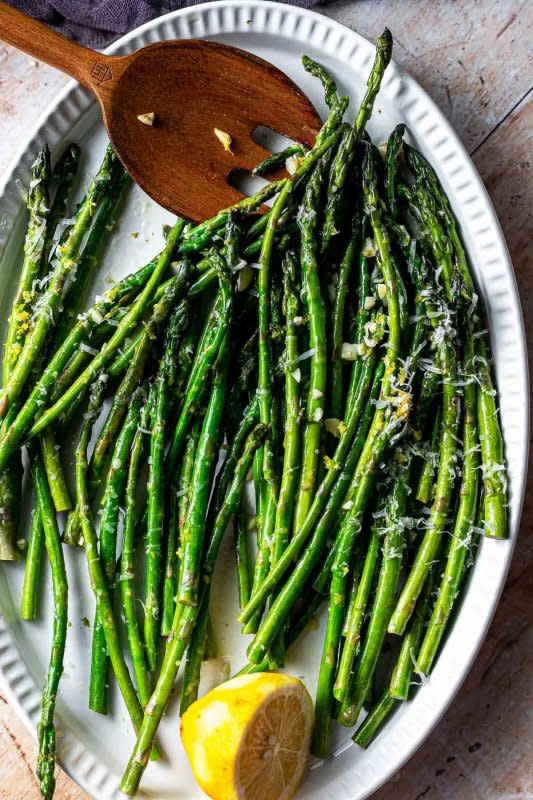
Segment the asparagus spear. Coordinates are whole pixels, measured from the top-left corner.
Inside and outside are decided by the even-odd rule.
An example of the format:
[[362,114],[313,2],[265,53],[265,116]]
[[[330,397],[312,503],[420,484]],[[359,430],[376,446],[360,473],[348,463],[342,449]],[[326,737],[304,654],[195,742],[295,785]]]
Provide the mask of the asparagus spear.
[[507,486],[503,438],[499,424],[497,402],[489,365],[487,346],[483,336],[477,338],[477,350],[475,364],[479,372],[480,388],[478,394],[477,411],[479,422],[479,437],[481,445],[484,500],[484,531],[486,536],[499,539],[505,538],[508,534],[507,523]]
[[300,384],[296,375],[298,352],[298,327],[296,323],[299,313],[299,306],[295,284],[297,267],[293,254],[287,253],[283,261],[284,279],[284,310],[286,331],[284,368],[285,372],[285,422],[284,453],[281,482],[277,504],[275,523],[273,535],[272,564],[276,563],[286,548],[290,537],[291,525],[298,482],[298,474],[300,463],[301,440],[300,431]]
[[[31,327],[31,314],[35,299],[35,291],[34,284],[41,274],[47,236],[50,211],[50,151],[46,143],[41,149],[32,167],[27,203],[29,217],[24,246],[24,253],[17,291],[8,324],[2,368],[4,388],[7,384],[23,349],[24,342]],[[2,414],[6,415],[7,405]]]
[[441,410],[439,406],[436,414],[429,444],[429,450],[426,455],[419,478],[416,493],[416,498],[421,504],[426,504],[432,501],[432,494],[434,487],[434,482],[435,474],[438,464],[438,459],[439,453],[438,449],[441,426]]
[[435,494],[427,529],[399,598],[388,627],[389,633],[402,634],[411,615],[428,573],[429,567],[439,548],[447,520],[454,483],[457,457],[457,435],[460,413],[460,405],[457,384],[457,358],[453,329],[448,330],[449,310],[442,304],[437,303],[429,296],[426,300],[427,312],[434,326],[443,384],[442,411],[442,425],[439,444],[439,466],[435,490]]
[[22,485],[22,462],[19,454],[15,454],[0,472],[0,561],[13,561],[19,558],[19,552],[17,544],[17,534],[19,522]]
[[168,426],[169,410],[169,381],[180,340],[188,323],[188,302],[182,301],[176,309],[170,320],[165,337],[163,354],[153,386],[154,399],[152,404],[149,470],[147,490],[148,499],[147,505],[146,564],[144,634],[148,666],[152,671],[157,668],[160,625],[160,594],[162,583],[162,559],[161,554],[163,527],[165,482],[164,475],[165,443],[165,434]]
[[398,702],[387,689],[383,693],[380,699],[365,718],[361,725],[357,728],[356,732],[352,738],[355,744],[364,749],[368,747],[375,737],[397,704]]
[[[371,293],[370,268],[369,263],[370,257],[367,255],[365,237],[367,229],[367,220],[365,215],[362,216],[360,233],[361,241],[358,260],[358,308],[350,332],[355,343],[360,349],[364,342],[365,326],[370,320],[371,311],[367,306],[367,297],[374,297]],[[353,364],[350,377],[350,381],[346,401],[346,408],[350,408],[360,379],[361,369],[361,359],[357,359]]]
[[59,452],[60,446],[56,444],[55,436],[50,428],[41,435],[40,440],[41,451],[48,482],[54,505],[56,512],[68,511],[71,507],[71,500],[70,495],[64,474]]
[[191,489],[191,482],[202,419],[198,417],[193,424],[188,437],[183,458],[176,490],[172,484],[170,492],[171,496],[170,501],[167,550],[167,558],[164,583],[163,602],[163,613],[161,627],[161,636],[168,636],[171,630],[175,607],[177,591],[177,582],[179,571],[179,565],[178,550],[181,533],[185,528],[187,520]]
[[36,619],[37,613],[39,581],[42,559],[42,550],[44,539],[44,530],[41,518],[40,505],[36,504],[32,513],[26,553],[26,559],[21,601],[21,616],[23,620],[32,621]]
[[86,241],[80,249],[80,255],[76,269],[75,281],[70,284],[63,298],[63,306],[61,316],[56,329],[52,349],[57,346],[65,339],[85,305],[87,290],[90,280],[99,265],[110,234],[116,224],[117,216],[125,190],[130,185],[130,178],[123,168],[115,167],[113,178],[106,193],[102,198],[95,213]]
[[[174,474],[181,451],[198,403],[205,390],[206,378],[216,359],[230,324],[231,292],[231,286],[229,280],[225,279],[220,281],[220,289],[214,302],[197,349],[195,359],[185,391],[185,395],[176,424],[167,458],[166,468],[170,477]],[[222,258],[216,254],[212,254],[213,262],[220,276],[224,270]]]
[[143,458],[146,448],[146,441],[148,418],[148,405],[146,401],[140,413],[139,424],[135,432],[129,460],[125,493],[125,506],[124,527],[119,582],[125,625],[135,680],[141,706],[145,708],[151,693],[150,680],[145,651],[135,609],[134,583],[135,571],[135,542],[138,481]]
[[[331,366],[330,389],[330,413],[332,418],[341,418],[344,398],[342,348],[344,337],[346,303],[349,289],[349,283],[358,245],[358,239],[357,232],[360,227],[359,215],[355,213],[352,219],[348,243],[339,270],[331,324],[331,332],[332,344],[330,362]],[[367,295],[360,296],[365,287],[360,285],[359,290],[361,303],[364,307]]]
[[[195,606],[198,604],[201,559],[205,537],[206,516],[211,481],[215,464],[215,459],[220,443],[220,425],[226,393],[229,341],[227,333],[221,343],[211,395],[204,419],[196,453],[191,483],[191,495],[189,503],[188,518],[181,537],[181,559],[178,598],[180,604]],[[228,279],[221,275],[221,282]]]
[[354,661],[359,649],[362,627],[373,584],[374,577],[379,551],[379,534],[375,523],[371,530],[362,573],[348,609],[343,630],[345,641],[342,647],[337,673],[333,689],[334,698],[342,705],[338,716],[341,718],[348,702],[351,677]]
[[141,729],[143,717],[143,711],[138,699],[131,677],[122,652],[118,628],[101,559],[98,550],[98,539],[91,517],[87,484],[87,448],[92,428],[100,409],[105,383],[100,379],[95,383],[91,392],[88,410],[85,416],[75,457],[76,489],[77,504],[81,518],[84,545],[91,584],[97,602],[100,606],[107,648],[117,682],[135,730]]
[[[321,553],[329,532],[334,524],[350,486],[354,470],[370,426],[374,409],[369,403],[361,416],[371,383],[370,401],[375,403],[381,387],[385,367],[381,364],[376,367],[374,359],[369,357],[366,363],[366,375],[359,388],[358,396],[351,409],[349,417],[332,460],[333,465],[340,465],[340,470],[334,467],[327,472],[317,492],[310,510],[302,528],[293,538],[256,593],[242,611],[239,620],[245,622],[262,606],[270,593],[276,586],[294,562],[298,560],[307,539],[312,535],[309,545],[295,572],[299,570],[305,575],[305,580],[310,575]],[[287,588],[287,593],[291,592],[291,597],[297,598],[300,590],[300,577],[290,577],[291,586]]]
[[63,662],[67,632],[68,612],[68,588],[66,572],[55,512],[39,450],[33,443],[29,449],[32,475],[38,498],[41,522],[43,528],[47,554],[50,562],[53,586],[54,608],[53,643],[42,700],[41,718],[38,727],[38,741],[39,749],[37,761],[37,771],[42,797],[46,800],[51,800],[55,786],[55,763],[56,733],[54,725],[54,714],[59,682],[63,669]]
[[[102,515],[99,535],[100,543],[100,555],[106,580],[109,598],[113,599],[115,586],[117,540],[119,517],[119,506],[124,494],[127,476],[126,465],[138,424],[142,398],[142,390],[138,389],[131,397],[128,413],[114,449],[111,467],[108,475],[102,503]],[[90,687],[89,685],[89,708],[99,713],[106,714],[108,703],[108,686],[107,661],[104,613],[104,607],[97,602],[93,630]]]
[[94,492],[102,480],[109,461],[109,455],[118,431],[126,413],[132,392],[142,379],[148,359],[153,349],[154,342],[160,334],[178,298],[183,295],[189,284],[189,266],[183,263],[177,275],[167,282],[162,296],[154,306],[150,317],[143,327],[142,333],[126,372],[114,396],[112,406],[95,444],[90,466],[90,486]]
[[[77,262],[82,242],[100,200],[106,192],[113,177],[113,168],[117,157],[109,146],[99,172],[92,182],[76,216],[76,220],[66,240],[54,257],[50,281],[45,292],[34,310],[31,330],[25,338],[24,346],[17,359],[15,367],[10,373],[0,396],[0,415],[4,417],[10,405],[21,393],[28,379],[32,369],[41,355],[46,343],[47,337],[52,328],[57,322],[57,317],[68,282],[75,279]],[[41,431],[47,426],[41,426]]]
[[[271,265],[275,234],[280,216],[288,201],[293,184],[289,180],[280,192],[270,215],[260,257],[260,269],[258,283],[259,300],[258,305],[258,328],[259,332],[258,351],[258,388],[259,416],[261,423],[272,429],[272,383],[273,379],[269,331],[271,322]],[[263,490],[261,502],[261,525],[258,542],[258,554],[256,559],[252,589],[252,597],[268,572],[275,523],[277,499],[279,488],[275,466],[272,436],[272,431],[256,459],[262,458],[262,476]],[[243,632],[252,633],[257,628],[258,616],[247,621]]]
[[343,139],[331,165],[330,184],[324,215],[322,231],[321,252],[326,253],[330,248],[333,238],[337,235],[339,223],[342,215],[342,208],[345,201],[345,193],[344,189],[347,176],[350,172],[355,156],[357,144],[366,125],[372,113],[374,102],[379,91],[384,73],[391,59],[393,43],[392,35],[386,27],[376,43],[376,53],[374,61],[367,83],[366,89],[355,119],[350,135]]
[[248,534],[247,517],[242,502],[234,524],[234,532],[236,559],[237,580],[239,603],[239,608],[242,609],[246,604],[250,598],[252,582],[252,573],[251,558],[248,545]]
[[80,393],[85,391],[107,364],[129,334],[136,326],[156,291],[157,287],[169,264],[177,242],[180,237],[185,224],[184,220],[178,219],[173,229],[166,246],[159,257],[156,265],[145,286],[132,305],[125,317],[121,320],[112,337],[104,345],[101,350],[91,361],[84,371],[61,397],[39,417],[29,432],[29,436],[33,436],[42,431],[57,418]]
[[330,73],[320,64],[305,54],[302,58],[302,65],[307,72],[320,80],[324,89],[325,101],[330,110],[337,104],[339,99],[336,84]]
[[428,612],[428,598],[433,584],[431,578],[418,602],[416,612],[406,633],[403,638],[399,654],[395,663],[389,685],[384,691],[380,699],[370,711],[356,731],[352,739],[356,744],[363,748],[368,747],[399,702],[405,701],[408,697],[416,661],[416,654],[424,632],[424,626]]
[[466,557],[470,549],[472,530],[474,525],[478,498],[479,466],[476,396],[478,392],[473,378],[474,360],[474,345],[472,324],[469,324],[465,349],[465,360],[464,371],[467,378],[464,394],[463,449],[462,480],[459,495],[459,501],[452,538],[436,601],[417,658],[417,669],[424,674],[429,674],[456,598],[463,574]]
[[[390,244],[387,232],[382,223],[377,192],[375,165],[372,151],[368,148],[363,165],[363,187],[366,210],[371,221],[380,258],[380,264],[386,287],[389,331],[386,354],[386,368],[381,389],[382,405],[375,411],[369,432],[352,479],[353,492],[349,493],[353,505],[344,520],[339,534],[355,539],[361,525],[361,518],[366,508],[373,486],[376,467],[394,435],[409,413],[409,406],[404,407],[396,402],[402,399],[401,389],[397,385],[397,370],[400,342],[400,319],[396,285],[397,275],[390,258]],[[283,588],[264,619],[258,633],[249,647],[247,653],[250,660],[256,663],[261,660],[289,610],[294,597],[301,586],[300,582],[316,564],[323,548],[323,535],[319,538],[316,532],[307,550],[307,558],[300,561],[287,584]]]
[[400,155],[403,151],[403,141],[406,128],[404,123],[397,125],[387,140],[385,186],[388,210],[394,220],[398,218],[397,185],[397,180],[398,164]]
[[301,157],[305,154],[306,150],[304,146],[300,144],[291,144],[278,153],[274,153],[266,158],[252,170],[252,174],[258,176],[264,175],[286,166],[287,160],[293,157]]
[[253,429],[259,420],[259,405],[257,396],[254,396],[246,408],[242,416],[241,422],[234,436],[222,466],[220,472],[216,488],[216,509],[220,508],[233,475],[236,464],[242,452],[243,445],[252,429]]
[[189,707],[197,698],[201,672],[201,666],[205,656],[209,619],[208,597],[207,596],[202,599],[194,629],[191,636],[188,648],[184,671],[180,703],[180,716],[182,716]]
[[301,232],[301,254],[302,286],[309,322],[309,348],[312,354],[310,361],[310,377],[306,411],[307,423],[303,434],[301,475],[294,514],[294,528],[297,533],[302,526],[311,504],[316,485],[324,414],[324,399],[327,383],[326,319],[325,306],[322,295],[318,267],[318,211],[327,163],[323,159],[315,169],[307,185],[299,221]]
[[[41,273],[44,257],[50,211],[49,188],[50,178],[50,154],[48,146],[44,145],[31,168],[31,178],[27,202],[29,216],[23,251],[23,258],[17,291],[8,322],[2,369],[4,387],[6,385],[22,351],[24,342],[31,328],[31,314],[35,299],[35,285]],[[0,560],[15,560],[18,556],[16,529],[18,525],[18,512],[22,487],[22,472],[20,458],[15,457],[0,472]]]
[[70,143],[65,149],[54,167],[52,181],[56,185],[55,194],[50,211],[47,228],[47,232],[42,261],[43,269],[47,266],[53,249],[57,243],[56,239],[58,227],[64,220],[74,181],[78,172],[81,153],[80,147],[74,143]]
[[350,707],[344,711],[342,719],[344,724],[353,725],[356,721],[368,694],[385,637],[388,623],[395,603],[402,564],[405,530],[403,521],[409,488],[410,458],[408,454],[406,463],[401,465],[385,507],[386,511],[384,536],[381,550],[382,558],[374,600],[370,614],[370,618],[355,672]]
[[[211,579],[220,545],[229,523],[237,511],[241,499],[244,482],[250,468],[254,453],[264,440],[267,430],[259,423],[249,436],[242,456],[238,463],[224,502],[217,516],[210,539],[203,567],[203,582],[201,603],[197,606],[177,604],[172,629],[167,642],[163,663],[155,689],[147,707],[142,727],[121,782],[120,790],[129,797],[135,795],[147,763],[147,755],[154,741],[158,726],[169,698],[184,652],[189,640],[204,598],[208,598]],[[225,371],[223,354],[222,363],[222,379]],[[194,494],[191,501],[196,502]]]

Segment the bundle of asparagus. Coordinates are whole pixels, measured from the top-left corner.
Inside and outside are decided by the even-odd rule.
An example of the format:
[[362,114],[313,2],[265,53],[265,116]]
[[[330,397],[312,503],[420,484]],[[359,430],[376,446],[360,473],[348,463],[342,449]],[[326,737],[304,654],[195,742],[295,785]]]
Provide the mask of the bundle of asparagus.
[[[67,581],[61,542],[84,547],[96,604],[89,696],[90,708],[106,714],[109,663],[138,736],[121,784],[123,793],[134,796],[150,756],[157,758],[156,732],[183,659],[182,712],[197,698],[201,661],[212,648],[209,619],[211,580],[224,532],[233,521],[242,631],[252,635],[245,672],[275,669],[322,604],[327,605],[327,622],[318,683],[313,751],[319,757],[329,757],[332,720],[355,726],[363,708],[371,709],[353,739],[366,747],[398,702],[408,698],[414,672],[423,677],[431,670],[479,535],[506,537],[506,484],[503,446],[482,313],[453,211],[432,167],[405,138],[401,124],[378,149],[365,131],[393,46],[388,30],[380,37],[364,97],[352,125],[343,121],[348,104],[322,66],[304,57],[304,67],[323,82],[329,114],[312,150],[293,145],[256,168],[263,175],[285,163],[289,174],[195,228],[180,218],[166,233],[166,247],[153,261],[120,281],[82,313],[85,295],[128,180],[110,147],[70,226],[61,225],[80,152],[71,145],[52,173],[46,145],[35,162],[28,197],[29,220],[20,279],[7,334],[0,405],[1,554],[6,559],[17,557],[17,516],[21,487],[20,447],[28,447],[36,500],[27,545],[22,617],[36,618],[40,555],[44,543],[52,569],[55,607],[53,648],[43,698],[38,768],[43,798],[53,796],[55,755],[54,711],[67,631]],[[376,668],[383,660],[387,635],[400,643],[380,700],[373,702]],[[74,503],[56,444],[77,437]],[[142,620],[137,618],[135,570],[140,551],[146,562]],[[257,509],[252,526],[242,497],[251,473]],[[89,457],[88,446],[105,397],[113,400]],[[119,601],[133,670],[130,674],[121,643]],[[59,531],[56,512],[69,510],[64,534]],[[259,217],[255,212],[271,197],[273,208]],[[102,518],[97,531],[93,512],[99,500]],[[217,472],[217,457],[223,444],[226,458]]]

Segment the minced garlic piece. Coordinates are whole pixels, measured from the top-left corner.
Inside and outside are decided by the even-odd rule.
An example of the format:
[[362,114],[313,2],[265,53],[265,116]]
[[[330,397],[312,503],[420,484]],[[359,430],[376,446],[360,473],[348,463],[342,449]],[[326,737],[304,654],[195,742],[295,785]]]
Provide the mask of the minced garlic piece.
[[233,156],[233,152],[231,148],[232,144],[232,138],[230,134],[220,129],[215,127],[214,129],[214,133],[217,138],[223,146],[225,151],[230,152]]
[[375,244],[371,238],[367,237],[364,244],[363,250],[363,254],[365,258],[374,257],[376,254]]
[[342,421],[337,418],[329,418],[325,420],[325,425],[326,431],[334,436],[339,437],[340,433],[339,429]]
[[387,155],[387,142],[385,141],[378,144],[378,149],[381,156],[383,160],[385,160]]
[[320,422],[323,418],[324,412],[323,408],[317,408],[314,412],[313,416],[313,420],[316,422]]
[[252,282],[253,278],[253,269],[246,265],[241,269],[239,270],[237,282],[237,288],[238,292],[242,292],[249,288]]
[[341,356],[342,360],[351,361],[356,360],[359,354],[359,346],[357,343],[353,343],[343,342],[342,345]]
[[155,112],[149,112],[147,113],[141,114],[137,116],[138,120],[145,125],[149,126],[153,126],[155,121]]
[[304,160],[302,156],[295,155],[291,155],[286,159],[285,163],[285,167],[287,171],[291,176],[295,175]]

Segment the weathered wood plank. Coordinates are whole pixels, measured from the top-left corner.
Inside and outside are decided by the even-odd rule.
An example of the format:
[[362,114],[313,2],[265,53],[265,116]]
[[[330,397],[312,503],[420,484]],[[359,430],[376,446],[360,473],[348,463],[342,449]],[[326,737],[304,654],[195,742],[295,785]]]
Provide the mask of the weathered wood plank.
[[0,117],[2,132],[2,148],[0,148],[0,173],[4,172],[18,152],[21,141],[21,135],[26,135],[27,130],[36,121],[57,95],[61,88],[67,83],[68,79],[59,72],[36,61],[10,47],[0,44]]
[[[33,800],[40,796],[38,783],[34,771],[34,767],[36,755],[36,744],[3,696],[0,694],[0,762],[2,766],[2,777],[0,781],[0,800]],[[88,796],[64,773],[59,771],[55,796],[58,800],[88,800]]]
[[361,2],[341,0],[323,7],[323,11],[374,41],[386,24],[390,28],[395,39],[394,57],[433,97],[461,137],[468,150],[474,149],[530,88],[533,33],[533,17],[529,0],[504,1],[480,0],[465,2],[450,2],[446,0],[418,0],[411,2],[392,0],[365,0]]

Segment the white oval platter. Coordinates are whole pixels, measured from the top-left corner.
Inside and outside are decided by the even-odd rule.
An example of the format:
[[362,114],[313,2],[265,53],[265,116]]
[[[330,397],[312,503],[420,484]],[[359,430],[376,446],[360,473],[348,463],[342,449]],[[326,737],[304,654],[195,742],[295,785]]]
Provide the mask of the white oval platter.
[[[417,83],[394,64],[388,68],[369,128],[373,139],[382,141],[397,122],[405,122],[415,143],[434,165],[454,207],[488,313],[509,471],[511,538],[504,542],[483,540],[462,601],[431,678],[397,712],[375,743],[364,752],[351,745],[349,731],[337,730],[333,760],[313,763],[298,796],[310,800],[363,800],[396,772],[428,735],[449,704],[466,675],[486,633],[504,583],[518,528],[526,474],[529,400],[524,331],[516,285],[506,246],[486,190],[462,145],[441,112]],[[157,40],[173,38],[211,38],[247,49],[274,63],[292,77],[324,113],[320,87],[302,69],[299,59],[304,52],[324,63],[337,78],[342,92],[351,95],[352,107],[360,100],[374,53],[373,44],[351,30],[313,11],[260,0],[221,0],[170,13],[125,36],[110,48],[110,53],[124,53]],[[83,618],[92,621],[94,608],[82,553],[67,552],[67,561],[71,588],[67,653],[58,706],[59,758],[64,769],[95,799],[108,800],[119,797],[119,780],[134,739],[120,699],[113,694],[113,712],[107,718],[88,712],[87,702],[91,632]],[[23,237],[23,201],[20,187],[27,184],[29,166],[38,148],[46,140],[57,153],[64,141],[77,140],[84,149],[82,188],[97,167],[106,142],[98,108],[84,89],[70,83],[27,137],[0,192],[0,312],[5,324],[14,290],[18,249]],[[11,699],[33,731],[39,716],[40,692],[48,658],[51,629],[50,575],[44,573],[40,619],[33,623],[21,623],[18,611],[23,565],[0,565],[0,669]],[[162,244],[161,225],[171,217],[136,188],[131,192],[117,229],[113,235],[95,291],[104,288],[109,275],[117,278],[149,260]],[[161,738],[168,760],[148,767],[139,797],[174,800],[204,796],[194,782],[179,743],[177,708],[173,703],[163,721]],[[243,664],[246,641],[234,621],[235,599],[229,551],[217,573],[214,599],[223,598],[214,611],[220,653],[229,660],[232,673]],[[287,670],[303,678],[312,694],[315,688],[321,630],[306,633],[288,661]]]

